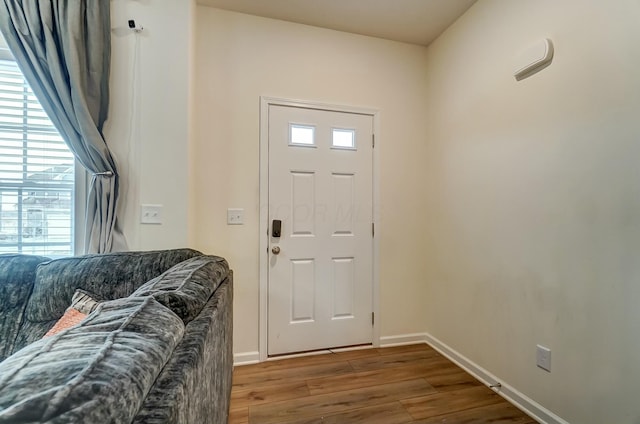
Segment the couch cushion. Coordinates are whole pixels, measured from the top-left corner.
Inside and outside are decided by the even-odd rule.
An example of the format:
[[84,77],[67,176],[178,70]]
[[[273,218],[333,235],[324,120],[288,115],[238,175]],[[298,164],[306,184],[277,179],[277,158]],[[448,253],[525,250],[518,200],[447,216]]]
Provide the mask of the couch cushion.
[[61,317],[71,301],[72,296],[76,289],[84,289],[106,300],[126,297],[142,284],[161,274],[176,264],[201,253],[190,249],[142,252],[125,252],[64,258],[51,261],[38,267],[33,293],[27,307],[27,318],[34,321],[45,321]]
[[129,423],[136,414],[159,373],[166,363],[183,335],[184,325],[178,317],[151,297],[137,298],[131,297],[102,303],[90,316],[79,325],[55,335],[35,342],[0,363],[0,423],[107,423]]
[[0,256],[0,362],[12,353],[15,340],[23,320],[23,314],[33,287],[37,265],[49,259],[47,257],[13,254]]
[[185,324],[191,321],[202,309],[213,292],[229,273],[229,266],[225,259],[215,256],[198,256],[179,263],[161,275],[144,284],[135,291],[131,296],[152,296],[159,302],[167,307],[180,316]]
[[124,252],[74,257],[53,260],[38,267],[32,294],[28,302],[24,316],[24,323],[15,340],[13,352],[39,339],[60,319],[71,302],[74,293],[78,288],[93,293],[101,299],[108,300],[126,297],[142,284],[163,273],[177,263],[202,254],[193,249],[174,249],[174,250],[139,252]]

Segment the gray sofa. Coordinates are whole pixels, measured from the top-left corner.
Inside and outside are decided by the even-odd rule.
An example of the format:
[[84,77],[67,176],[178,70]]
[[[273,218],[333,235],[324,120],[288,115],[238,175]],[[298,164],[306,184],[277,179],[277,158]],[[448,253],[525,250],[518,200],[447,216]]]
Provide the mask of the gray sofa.
[[[0,255],[0,423],[226,423],[228,419],[232,370],[232,273],[224,259],[187,249],[165,251],[116,253],[49,260],[43,257],[23,255]],[[83,321],[54,335],[43,337],[66,312],[78,290],[91,295],[99,303]]]

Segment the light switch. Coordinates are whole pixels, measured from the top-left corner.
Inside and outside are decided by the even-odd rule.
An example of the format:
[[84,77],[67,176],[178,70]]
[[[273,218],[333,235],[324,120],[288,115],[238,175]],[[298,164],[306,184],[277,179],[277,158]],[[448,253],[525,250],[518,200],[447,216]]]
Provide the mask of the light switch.
[[244,223],[244,209],[240,208],[229,208],[227,211],[227,224],[230,225],[243,225]]
[[143,204],[141,206],[141,215],[140,222],[143,224],[155,224],[157,225],[162,224],[162,213],[163,205]]

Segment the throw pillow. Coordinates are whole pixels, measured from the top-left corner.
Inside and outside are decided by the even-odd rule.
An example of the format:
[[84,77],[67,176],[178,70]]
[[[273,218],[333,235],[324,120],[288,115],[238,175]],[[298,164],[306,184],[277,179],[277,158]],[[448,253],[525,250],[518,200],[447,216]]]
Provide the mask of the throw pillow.
[[42,338],[54,335],[83,321],[90,313],[94,311],[101,302],[95,299],[94,296],[83,290],[77,289],[73,295],[71,304],[64,314],[48,332]]

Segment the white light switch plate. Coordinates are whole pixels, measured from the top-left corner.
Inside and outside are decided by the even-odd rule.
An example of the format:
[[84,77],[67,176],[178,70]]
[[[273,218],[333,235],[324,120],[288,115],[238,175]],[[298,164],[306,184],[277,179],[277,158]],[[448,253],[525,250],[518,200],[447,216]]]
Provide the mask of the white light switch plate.
[[230,225],[243,225],[244,223],[244,209],[238,208],[229,208],[227,211],[227,224]]
[[141,213],[140,222],[143,224],[155,224],[157,225],[162,224],[162,213],[163,205],[143,204],[141,206]]

